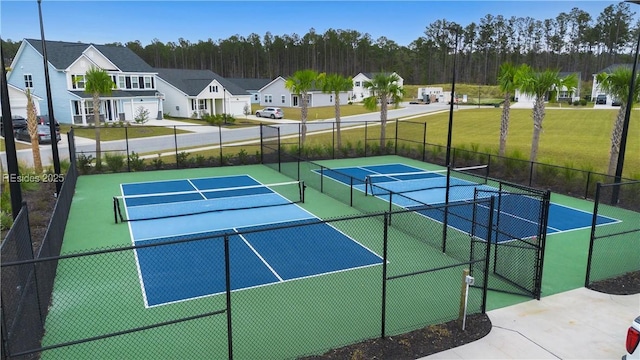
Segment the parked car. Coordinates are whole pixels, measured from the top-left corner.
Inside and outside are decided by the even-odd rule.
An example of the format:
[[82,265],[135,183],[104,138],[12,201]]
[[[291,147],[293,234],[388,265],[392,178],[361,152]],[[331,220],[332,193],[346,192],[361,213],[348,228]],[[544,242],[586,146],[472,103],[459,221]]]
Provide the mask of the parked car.
[[606,104],[607,99],[606,95],[602,94],[598,94],[596,98],[596,104]]
[[613,100],[612,98],[612,102],[611,105],[614,106],[621,106],[621,101],[618,99],[614,98]]
[[632,322],[632,325],[628,328],[627,332],[626,343],[626,347],[627,355],[622,356],[622,360],[636,360],[640,359],[640,345],[639,347],[640,339],[640,315]]
[[[17,130],[28,127],[27,126],[27,120],[23,117],[18,115],[14,115],[13,117],[12,115],[12,127],[13,125],[14,135]],[[2,121],[2,117],[0,117],[0,134],[1,136],[5,136],[4,131],[4,122]]]
[[[36,117],[38,124],[50,126],[50,123],[48,115],[38,115]],[[56,120],[55,125],[56,128],[59,132],[60,126],[60,125]]]
[[284,115],[282,109],[275,107],[268,107],[257,111],[255,114],[258,117],[269,117],[273,119],[279,119],[283,118]]
[[[38,139],[39,143],[51,143],[52,139],[49,125],[39,124],[38,123],[37,128]],[[28,142],[32,141],[28,129],[28,127],[24,127],[19,129],[15,131],[15,139],[24,141]],[[60,131],[56,129],[56,142],[59,142],[61,140]]]

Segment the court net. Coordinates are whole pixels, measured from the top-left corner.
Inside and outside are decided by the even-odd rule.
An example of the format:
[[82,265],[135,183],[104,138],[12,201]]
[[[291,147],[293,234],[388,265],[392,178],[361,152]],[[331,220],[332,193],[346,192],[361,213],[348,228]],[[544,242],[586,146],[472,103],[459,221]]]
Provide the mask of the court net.
[[[398,194],[428,190],[437,189],[446,189],[447,185],[446,175],[448,170],[402,172],[404,173],[379,174],[367,175],[365,179],[365,194],[370,195],[383,196],[392,193]],[[451,175],[449,181],[449,187],[470,186],[475,186],[487,184],[488,174],[488,165],[473,166],[451,169]]]
[[304,202],[305,184],[301,181],[244,186],[196,191],[189,191],[136,195],[114,196],[113,201],[114,218],[116,223],[121,222],[151,220],[219,212],[272,207]]

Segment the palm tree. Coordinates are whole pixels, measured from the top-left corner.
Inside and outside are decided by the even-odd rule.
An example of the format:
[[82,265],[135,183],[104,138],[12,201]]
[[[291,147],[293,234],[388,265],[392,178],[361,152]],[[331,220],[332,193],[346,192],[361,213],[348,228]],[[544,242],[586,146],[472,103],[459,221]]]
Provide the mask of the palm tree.
[[372,81],[365,81],[363,85],[364,88],[369,90],[372,95],[364,99],[363,104],[366,109],[371,110],[377,109],[378,101],[381,105],[380,116],[381,125],[380,144],[380,148],[384,150],[386,138],[386,125],[387,119],[388,103],[394,103],[396,108],[398,104],[403,98],[405,91],[403,87],[399,85],[399,76],[394,73],[388,74],[382,73],[374,74]]
[[308,111],[308,92],[314,88],[318,79],[319,75],[316,71],[308,69],[306,70],[298,70],[293,75],[286,79],[285,87],[294,94],[299,94],[301,98],[300,100],[301,108],[301,146],[303,146],[306,138],[306,126]]
[[340,92],[348,91],[353,88],[353,82],[352,77],[345,78],[344,76],[337,74],[331,74],[327,76],[324,73],[320,75],[319,80],[321,87],[323,93],[329,93],[334,95],[334,99],[337,145],[338,149],[341,149],[340,105]]
[[[616,117],[611,136],[610,158],[608,168],[608,174],[612,176],[615,175],[620,148],[624,121],[627,106],[633,106],[633,104],[628,104],[628,99],[630,86],[632,75],[632,68],[622,66],[614,69],[612,73],[599,73],[596,77],[600,89],[619,101],[621,105]],[[637,78],[634,86],[633,101],[637,101],[640,93],[640,82]]]
[[505,156],[510,116],[510,100],[518,85],[515,81],[515,79],[518,68],[509,62],[506,62],[501,65],[498,77],[498,84],[501,91],[504,92],[504,99],[501,120],[500,133],[499,156]]
[[96,167],[100,169],[101,165],[100,129],[100,119],[99,115],[100,103],[100,95],[110,95],[115,85],[112,79],[105,70],[93,67],[85,73],[85,92],[91,94],[93,99],[93,111],[95,128],[96,148]]
[[514,78],[514,80],[522,94],[535,97],[534,106],[532,116],[534,125],[533,132],[530,156],[529,161],[536,162],[540,136],[545,113],[545,97],[550,90],[557,89],[566,88],[571,91],[576,88],[578,81],[574,73],[561,79],[558,71],[548,69],[542,72],[536,72],[529,66],[524,63],[518,70]]
[[[27,128],[31,139],[31,143],[34,166],[34,169],[37,174],[41,174],[43,169],[42,168],[42,163],[40,151],[39,146],[39,140],[37,128],[38,128],[37,117],[37,112],[31,94],[29,87],[27,89],[26,95],[27,99]],[[50,138],[54,141],[55,135]]]

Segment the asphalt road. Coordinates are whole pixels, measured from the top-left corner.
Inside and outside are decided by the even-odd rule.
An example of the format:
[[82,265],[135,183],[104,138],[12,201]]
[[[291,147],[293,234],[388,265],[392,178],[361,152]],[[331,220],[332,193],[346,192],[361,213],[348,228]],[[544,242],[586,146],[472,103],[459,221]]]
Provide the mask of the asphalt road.
[[[118,151],[124,153],[175,153],[176,143],[178,148],[217,146],[221,143],[228,144],[258,140],[260,136],[260,130],[259,126],[234,129],[222,129],[221,134],[216,126],[184,126],[183,128],[194,132],[183,134],[130,139],[127,144],[124,140],[106,141],[101,142],[101,151]],[[388,119],[401,119],[432,112],[449,110],[449,106],[445,104],[413,105],[404,102],[401,108],[388,110]],[[380,116],[379,112],[342,117],[343,128],[354,126],[361,126],[366,122],[380,121]],[[297,134],[299,122],[283,120],[272,125],[280,127],[281,136]],[[90,139],[76,138],[76,153],[82,152],[93,155],[95,151],[95,141]],[[308,122],[308,132],[332,130],[334,119],[328,119]],[[44,143],[40,148],[43,165],[48,167],[52,162],[52,146]],[[67,137],[63,134],[62,139],[58,144],[58,151],[60,159],[69,159],[69,149]],[[17,151],[18,161],[28,166],[32,166],[32,157],[31,148]],[[2,167],[6,170],[6,155],[4,150],[1,154]],[[163,124],[163,120],[153,122],[155,124]]]

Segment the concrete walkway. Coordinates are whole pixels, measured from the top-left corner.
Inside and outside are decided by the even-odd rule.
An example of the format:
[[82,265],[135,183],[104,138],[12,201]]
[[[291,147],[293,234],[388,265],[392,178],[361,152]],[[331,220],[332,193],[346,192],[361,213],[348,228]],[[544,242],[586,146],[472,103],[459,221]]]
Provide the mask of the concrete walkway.
[[640,294],[632,295],[609,295],[583,288],[574,290],[511,306],[487,312],[493,326],[489,334],[478,341],[422,358],[420,360],[443,359],[620,359],[625,352],[625,342],[627,330],[634,318],[640,315]]

